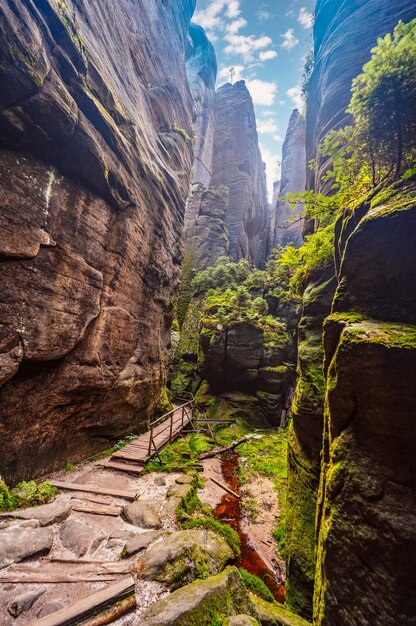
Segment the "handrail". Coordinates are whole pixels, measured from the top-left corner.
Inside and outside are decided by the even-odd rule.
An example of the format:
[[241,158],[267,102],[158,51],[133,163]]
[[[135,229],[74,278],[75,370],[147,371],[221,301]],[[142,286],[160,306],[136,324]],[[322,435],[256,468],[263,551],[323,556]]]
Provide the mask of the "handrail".
[[155,440],[154,431],[156,425],[161,424],[168,420],[170,417],[170,423],[164,428],[158,432],[156,436],[160,435],[169,429],[170,430],[169,439],[169,443],[172,443],[174,417],[177,410],[182,410],[181,421],[181,431],[184,427],[184,418],[185,412],[189,421],[189,415],[185,408],[192,406],[191,419],[192,420],[195,399],[191,392],[186,392],[183,394],[191,398],[187,400],[184,398],[178,398],[178,400],[186,400],[183,404],[178,406],[155,420],[149,424],[150,430],[148,453],[151,457],[152,444],[160,462],[159,450]]

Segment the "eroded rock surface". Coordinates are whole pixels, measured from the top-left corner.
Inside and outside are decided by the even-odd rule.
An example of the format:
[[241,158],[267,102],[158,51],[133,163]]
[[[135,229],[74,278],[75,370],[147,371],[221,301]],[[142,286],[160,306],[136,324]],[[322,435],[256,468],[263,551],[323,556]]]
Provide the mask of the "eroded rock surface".
[[[281,180],[278,195],[282,197],[292,193],[305,191],[306,185],[306,133],[305,118],[296,108],[291,116],[283,146],[282,153]],[[272,246],[280,245],[284,246],[290,243],[298,247],[303,243],[302,233],[303,221],[300,217],[304,209],[304,205],[300,204],[295,206],[286,201],[280,201],[276,200],[271,209],[275,214],[273,218],[274,228],[271,234],[271,242]]]
[[0,532],[0,569],[9,565],[40,553],[49,551],[52,544],[53,536],[53,531],[49,528],[33,528],[11,527]]
[[[164,381],[172,306],[171,301],[180,277],[182,225],[192,166],[192,126],[193,104],[186,77],[185,56],[189,24],[196,0],[162,3],[152,0],[124,4],[97,0],[58,2],[53,0],[29,5],[21,0],[5,0],[0,15],[1,48],[0,79],[4,87],[0,100],[0,185],[1,189],[0,234],[1,276],[0,294],[1,434],[7,442],[1,456],[0,471],[9,483],[83,457],[126,433],[145,429],[147,416],[156,405]],[[188,65],[197,50],[189,50]]]

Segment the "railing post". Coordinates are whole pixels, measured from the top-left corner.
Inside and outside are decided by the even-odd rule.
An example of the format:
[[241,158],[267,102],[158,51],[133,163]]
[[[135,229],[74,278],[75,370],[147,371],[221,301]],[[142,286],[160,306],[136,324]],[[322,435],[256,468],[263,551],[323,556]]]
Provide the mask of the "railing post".
[[181,427],[183,431],[184,425],[184,406],[182,406],[182,415],[181,419],[182,423],[182,427]]
[[153,425],[151,426],[149,442],[148,456],[150,457],[151,455],[151,451],[153,439]]
[[172,441],[173,427],[173,420],[174,412],[171,412],[170,419],[170,428],[169,443],[173,442]]

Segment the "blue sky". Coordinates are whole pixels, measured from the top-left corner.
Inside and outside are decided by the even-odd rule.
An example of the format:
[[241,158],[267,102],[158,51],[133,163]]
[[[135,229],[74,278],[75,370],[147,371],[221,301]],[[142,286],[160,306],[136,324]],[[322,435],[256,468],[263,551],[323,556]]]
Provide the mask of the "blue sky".
[[300,97],[299,84],[303,69],[305,55],[310,45],[312,29],[312,16],[316,0],[271,0],[262,2],[258,0],[197,0],[197,6],[193,21],[205,28],[216,50],[218,62],[218,86],[229,81],[229,69],[232,65],[236,71],[236,79],[244,78],[254,100],[260,144],[267,171],[269,195],[273,181],[278,178],[278,167],[281,160],[282,144],[293,108],[303,107]]

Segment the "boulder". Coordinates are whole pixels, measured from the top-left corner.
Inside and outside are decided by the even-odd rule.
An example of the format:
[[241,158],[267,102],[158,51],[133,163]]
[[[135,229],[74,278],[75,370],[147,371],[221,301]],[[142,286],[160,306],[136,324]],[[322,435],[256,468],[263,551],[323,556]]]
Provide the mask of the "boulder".
[[39,526],[48,526],[52,524],[62,522],[67,519],[71,511],[71,500],[68,498],[62,498],[40,506],[13,511],[1,515],[1,518],[11,518],[25,520],[33,520],[37,521]]
[[131,535],[127,541],[125,545],[124,556],[128,557],[147,548],[149,546],[160,537],[168,535],[169,534],[162,531],[151,531],[138,534]]
[[195,529],[191,530],[183,530],[172,533],[161,541],[154,543],[141,555],[139,563],[141,577],[150,580],[156,580],[164,583],[175,589],[198,578],[203,578],[221,572],[227,562],[233,559],[233,553],[227,542],[220,536],[212,531],[203,529]]
[[165,476],[161,475],[160,476],[156,476],[154,479],[154,484],[157,486],[162,486],[166,485],[166,480]]
[[222,616],[238,615],[242,614],[257,617],[256,613],[240,575],[236,567],[229,567],[220,574],[202,581],[195,582],[175,591],[149,608],[139,619],[135,626],[201,626],[211,626],[215,618]]
[[92,527],[82,522],[72,518],[68,518],[60,528],[59,536],[64,547],[75,553],[78,558],[86,554],[88,550],[94,551],[105,538],[104,534]]
[[182,500],[186,499],[192,492],[194,488],[192,484],[188,483],[183,484],[175,484],[170,487],[167,493],[167,497],[170,498],[172,497],[179,498]]
[[33,606],[40,596],[44,594],[46,590],[46,586],[42,588],[34,591],[33,590],[25,592],[14,599],[7,607],[9,613],[12,617],[16,618],[23,613],[29,610]]
[[48,551],[51,547],[53,539],[53,531],[49,528],[32,528],[10,527],[0,532],[0,569],[29,557]]
[[180,485],[185,485],[192,484],[196,481],[195,480],[194,476],[184,474],[184,475],[179,476],[174,482]]
[[144,528],[162,528],[162,522],[158,513],[157,512],[154,504],[150,502],[136,501],[124,507],[123,512],[124,518],[130,523],[136,526]]
[[312,626],[309,622],[287,609],[279,603],[269,603],[250,593],[250,597],[256,610],[258,618],[262,626]]

